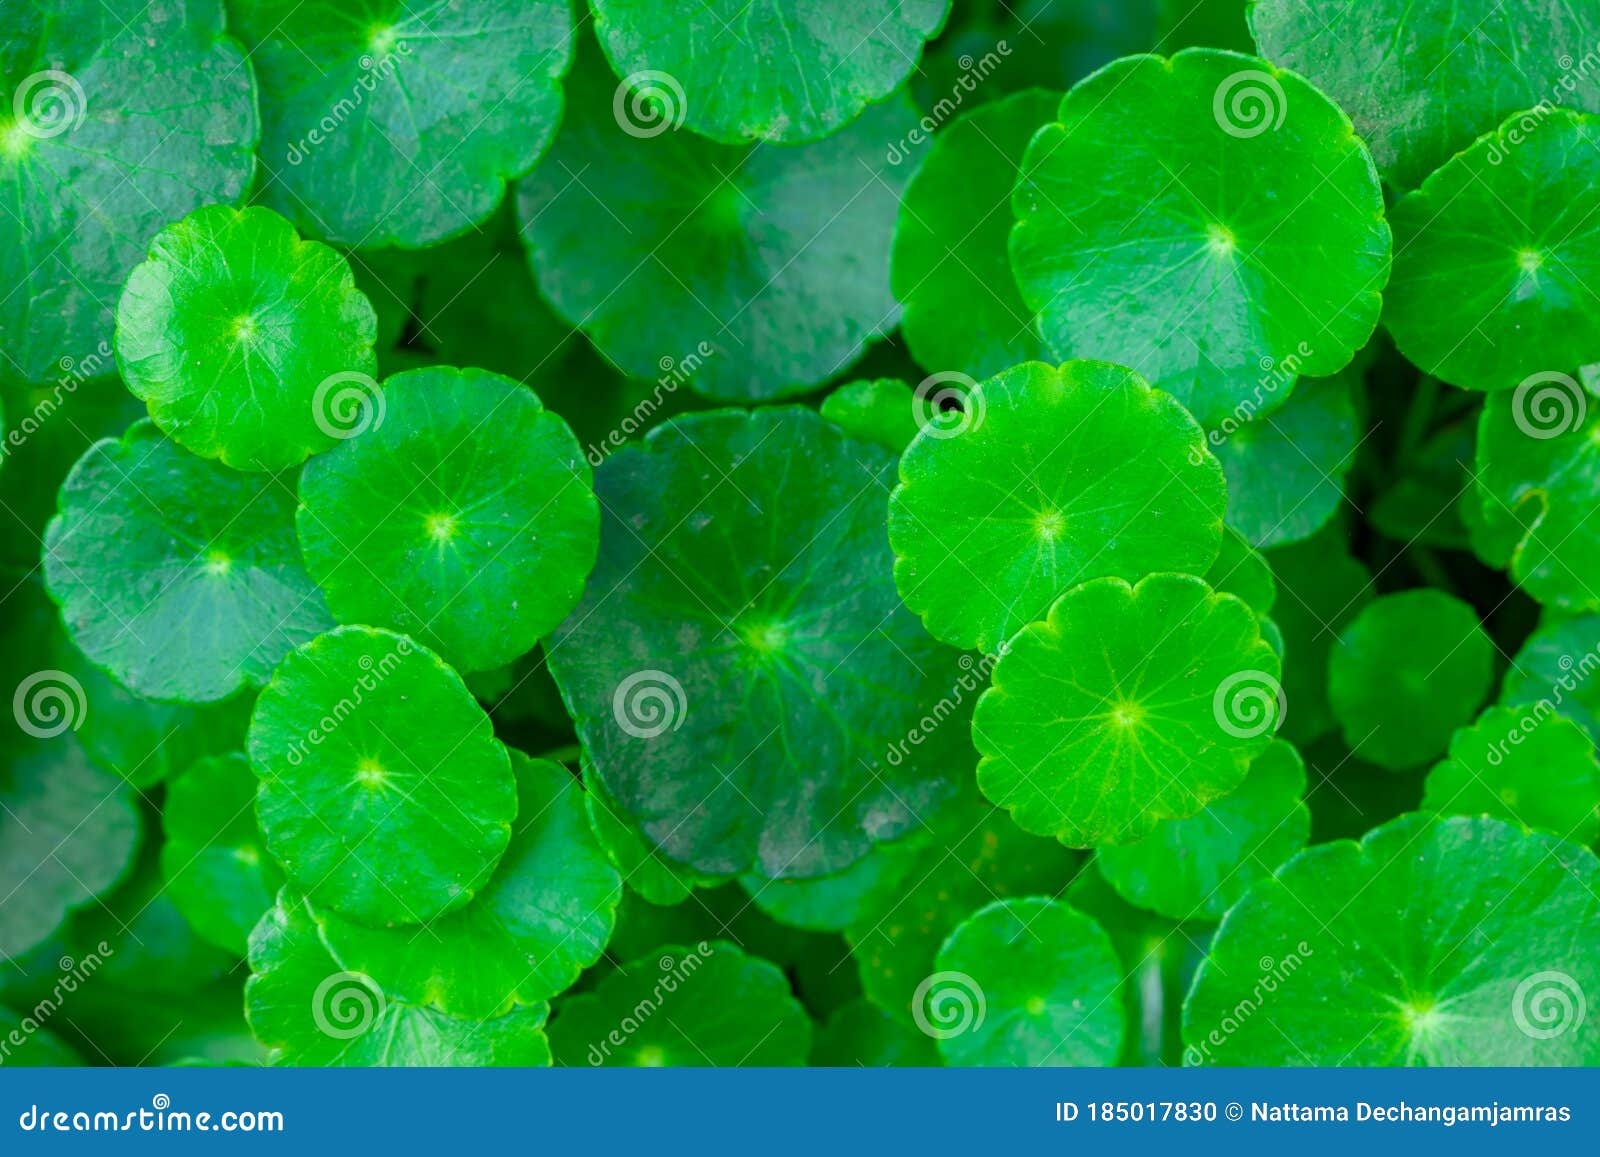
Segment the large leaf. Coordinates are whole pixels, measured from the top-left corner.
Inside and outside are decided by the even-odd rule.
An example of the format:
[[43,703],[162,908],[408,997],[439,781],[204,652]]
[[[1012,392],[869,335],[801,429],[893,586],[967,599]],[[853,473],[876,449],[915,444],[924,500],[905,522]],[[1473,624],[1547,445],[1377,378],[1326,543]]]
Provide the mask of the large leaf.
[[222,35],[222,0],[166,0],[111,6],[95,0],[40,0],[9,5],[0,35],[0,106],[9,112],[0,140],[0,286],[0,381],[52,381],[89,358],[109,359],[113,309],[122,283],[160,227],[207,203],[234,201],[245,192],[254,171],[256,108],[251,73],[239,46]]
[[[595,478],[602,509],[600,559],[581,604],[550,640],[549,663],[608,795],[668,856],[710,876],[755,869],[767,877],[815,876],[843,869],[879,842],[904,833],[915,817],[949,792],[963,738],[957,656],[930,640],[900,603],[892,582],[884,510],[895,459],[886,449],[849,438],[808,410],[787,407],[746,412],[721,411],[674,420],[607,459]],[[922,735],[923,716],[943,700],[941,722]]]
[[1340,110],[1305,81],[1252,57],[1212,50],[1186,50],[1169,59],[1140,55],[1116,61],[1068,92],[1053,123],[1032,138],[1013,202],[1018,221],[1011,238],[1012,262],[1024,301],[1038,313],[1041,337],[1059,358],[1096,358],[1129,366],[1182,402],[1209,428],[1237,414],[1242,404],[1282,404],[1287,389],[1260,400],[1253,383],[1268,363],[1290,374],[1331,375],[1346,365],[1374,331],[1389,270],[1391,239],[1373,161]]

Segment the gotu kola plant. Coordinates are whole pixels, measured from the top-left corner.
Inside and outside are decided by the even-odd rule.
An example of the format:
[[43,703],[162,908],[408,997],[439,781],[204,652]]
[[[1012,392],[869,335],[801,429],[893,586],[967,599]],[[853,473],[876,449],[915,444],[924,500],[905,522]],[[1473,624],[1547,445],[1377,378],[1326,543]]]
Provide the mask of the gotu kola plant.
[[[373,1065],[1586,1064],[1600,1061],[1594,843],[1600,835],[1600,584],[1595,583],[1600,286],[1592,4],[1224,0],[1061,12],[1063,6],[623,0],[435,5],[159,0],[134,12],[62,0],[20,5],[0,22],[0,489],[3,651],[15,726],[1,738],[0,1028],[29,1035],[4,1061]],[[29,1026],[61,967],[100,958],[66,1018]]]

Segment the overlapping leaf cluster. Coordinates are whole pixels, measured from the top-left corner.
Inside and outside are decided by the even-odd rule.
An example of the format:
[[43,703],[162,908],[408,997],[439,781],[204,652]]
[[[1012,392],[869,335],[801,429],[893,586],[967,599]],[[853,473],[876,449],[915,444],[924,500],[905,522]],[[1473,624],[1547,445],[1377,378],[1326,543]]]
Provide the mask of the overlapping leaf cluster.
[[1600,3],[1175,0],[1151,2],[492,0],[488,3],[30,0],[0,16],[0,508],[9,725],[0,746],[0,1061],[33,1064],[589,1065],[1600,1064],[1600,723]]

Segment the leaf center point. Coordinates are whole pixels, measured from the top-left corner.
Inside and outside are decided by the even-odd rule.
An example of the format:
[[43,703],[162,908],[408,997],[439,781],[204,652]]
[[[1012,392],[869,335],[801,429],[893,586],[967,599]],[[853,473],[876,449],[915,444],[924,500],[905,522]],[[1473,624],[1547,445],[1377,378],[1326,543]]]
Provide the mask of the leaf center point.
[[1216,257],[1221,258],[1232,256],[1237,247],[1237,241],[1232,231],[1220,223],[1212,223],[1207,230],[1207,250]]

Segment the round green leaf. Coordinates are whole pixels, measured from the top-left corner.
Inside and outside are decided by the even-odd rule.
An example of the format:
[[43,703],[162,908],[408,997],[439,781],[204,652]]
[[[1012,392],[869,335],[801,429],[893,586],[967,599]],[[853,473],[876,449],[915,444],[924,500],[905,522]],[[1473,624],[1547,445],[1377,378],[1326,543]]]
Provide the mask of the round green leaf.
[[942,942],[966,915],[996,898],[1059,893],[1071,879],[1080,859],[1053,839],[1042,839],[1025,833],[1006,815],[969,789],[929,821],[931,830],[876,850],[872,856],[897,862],[857,903],[859,911],[845,932],[867,997],[901,1021],[910,1025],[915,990],[934,967],[934,958]]
[[729,147],[681,132],[643,138],[628,132],[613,116],[610,87],[589,68],[577,73],[565,122],[547,160],[519,186],[519,215],[536,279],[558,314],[587,333],[599,350],[627,374],[652,381],[666,371],[708,397],[740,401],[771,399],[807,391],[845,368],[898,319],[889,284],[889,238],[910,164],[893,165],[884,157],[885,144],[914,130],[913,113],[902,97],[872,108],[846,130],[803,148],[773,146]]
[[238,45],[224,36],[222,0],[160,0],[113,9],[95,0],[56,0],[47,4],[10,4],[0,41],[0,216],[0,285],[7,286],[0,314],[0,380],[51,381],[93,356],[109,363],[113,307],[123,283],[160,227],[204,204],[237,200],[252,181],[257,124],[251,71]]
[[1596,743],[1600,745],[1600,681],[1594,678],[1600,671],[1600,615],[1582,615],[1550,622],[1532,633],[1512,660],[1504,678],[1500,699],[1508,705],[1545,704],[1584,727]]
[[70,910],[83,906],[110,889],[129,867],[140,838],[140,825],[131,791],[117,777],[92,766],[74,740],[64,737],[50,740],[0,762],[0,880],[8,881],[0,897],[0,962],[20,956],[45,940],[60,926]]
[[858,998],[836,1009],[817,1034],[810,1058],[811,1065],[821,1067],[935,1067],[941,1062],[933,1040],[920,1030],[906,1026],[886,1012],[864,999]]
[[962,372],[982,379],[1022,362],[1048,360],[1048,351],[1034,333],[1032,312],[1023,302],[1012,273],[1007,247],[1012,220],[1008,205],[1029,140],[1038,128],[1054,120],[1061,94],[1035,88],[977,108],[941,130],[906,189],[897,222],[892,255],[892,287],[903,308],[902,331],[910,351],[923,366],[942,372]]
[[505,748],[495,739],[489,719],[453,670],[408,637],[370,628],[340,627],[289,653],[257,702],[249,733],[249,758],[261,781],[257,809],[270,851],[310,900],[372,926],[424,923],[468,903],[489,879],[507,846],[517,809],[516,787]]
[[155,424],[189,450],[241,470],[276,470],[293,466],[350,433],[344,426],[344,391],[356,389],[370,405],[376,320],[371,304],[356,287],[347,261],[335,251],[314,241],[301,241],[287,221],[267,209],[208,206],[163,230],[151,244],[149,259],[131,272],[117,309],[116,348],[119,368],[130,390],[147,404]]
[[483,371],[434,368],[401,373],[382,384],[384,421],[307,464],[300,483],[299,535],[309,571],[326,593],[331,611],[341,622],[378,625],[412,635],[464,672],[503,666],[530,649],[576,605],[597,551],[598,518],[589,467],[569,427],[516,381]]
[[[846,437],[810,410],[721,411],[673,420],[605,460],[595,479],[603,514],[600,557],[582,603],[549,642],[549,661],[589,758],[624,815],[669,857],[705,875],[729,875],[753,869],[768,877],[817,876],[842,870],[879,842],[897,838],[949,790],[963,741],[958,683],[964,674],[955,653],[932,642],[901,604],[892,582],[883,502],[895,461],[888,450]],[[924,728],[924,715],[947,699],[941,721]],[[797,752],[810,771],[795,776]]]
[[1310,833],[1311,815],[1304,801],[1307,779],[1303,762],[1292,744],[1276,739],[1253,762],[1242,785],[1191,818],[1164,822],[1137,844],[1099,849],[1096,855],[1103,876],[1130,903],[1176,920],[1218,920],[1255,881],[1267,875],[1306,845]]
[[688,7],[657,0],[591,0],[599,40],[617,75],[625,79],[616,92],[617,117],[642,136],[683,124],[698,134],[732,144],[755,139],[795,142],[827,136],[855,119],[868,104],[885,99],[915,69],[925,42],[940,33],[949,10],[951,0],[857,0],[845,6],[816,5],[803,0],[775,0],[755,6],[746,0],[708,0]]
[[98,441],[80,459],[61,488],[58,514],[47,527],[43,562],[46,584],[78,649],[129,689],[150,698],[202,703],[224,699],[241,687],[262,685],[284,654],[330,624],[322,596],[305,571],[293,530],[294,496],[291,479],[237,472],[187,453],[144,420],[119,439]]
[[591,992],[564,999],[549,1029],[555,1064],[570,1066],[693,1067],[760,1067],[805,1065],[813,1032],[805,1011],[791,993],[788,980],[777,967],[721,940],[688,946],[666,945],[607,974]]
[[1512,576],[1527,594],[1543,603],[1571,610],[1600,608],[1600,584],[1592,577],[1600,566],[1600,523],[1593,518],[1595,490],[1600,484],[1600,402],[1577,378],[1558,371],[1531,377],[1526,388],[1499,392],[1486,399],[1478,427],[1476,470],[1483,537],[1506,554]]
[[1227,522],[1258,548],[1307,539],[1332,518],[1344,496],[1344,477],[1353,463],[1361,432],[1352,395],[1354,380],[1346,373],[1327,379],[1302,379],[1289,399],[1277,409],[1239,424],[1228,434],[1228,422],[1209,435],[1211,447],[1226,474],[1228,486]]
[[1372,602],[1341,632],[1329,658],[1328,700],[1349,747],[1364,759],[1395,770],[1418,766],[1443,752],[1453,731],[1473,718],[1490,689],[1494,650],[1472,606],[1436,590],[1422,589],[1384,596]]
[[842,428],[850,436],[881,445],[897,454],[902,453],[919,431],[915,395],[904,382],[892,378],[851,382],[837,388],[824,398],[819,408],[823,416]]
[[580,785],[560,765],[511,753],[518,786],[518,815],[511,841],[493,876],[470,904],[422,928],[371,929],[329,913],[317,912],[325,942],[346,966],[374,978],[386,994],[415,1004],[427,1003],[456,1015],[487,1019],[547,999],[571,986],[583,969],[598,960],[612,931],[622,881],[589,829]]
[[1061,1067],[1115,1064],[1125,1035],[1121,966],[1108,935],[1089,917],[1062,902],[1039,898],[998,901],[980,910],[955,929],[938,953],[936,969],[919,988],[913,1012],[921,1029],[935,1038],[946,1064]]
[[586,810],[593,833],[629,888],[654,905],[669,906],[681,903],[697,888],[723,883],[722,878],[703,875],[667,859],[658,852],[610,795],[589,761],[585,758],[583,770]]
[[550,1064],[550,1047],[543,1031],[548,1005],[524,1006],[495,1019],[474,1020],[451,1016],[431,1006],[404,1001],[384,992],[370,976],[348,969],[324,944],[308,903],[287,888],[250,937],[251,976],[245,987],[247,1017],[256,1036],[271,1049],[272,1063],[308,1066],[537,1067]]
[[1600,763],[1596,759],[1594,743],[1581,726],[1545,705],[1487,708],[1472,726],[1459,729],[1451,739],[1448,759],[1436,765],[1428,775],[1423,808],[1441,813],[1459,815],[1487,815],[1513,822],[1529,830],[1547,831],[1563,839],[1587,845],[1600,838]]
[[1513,6],[1494,0],[1369,0],[1355,5],[1342,0],[1254,0],[1248,10],[1251,29],[1263,54],[1281,66],[1300,72],[1347,109],[1385,177],[1402,189],[1413,189],[1431,172],[1511,113],[1549,99],[1600,112],[1600,89],[1572,75],[1574,60],[1592,50],[1599,27],[1591,4],[1549,0],[1526,0]]
[[1292,366],[1297,374],[1331,375],[1346,365],[1374,331],[1389,270],[1391,241],[1373,161],[1340,110],[1306,82],[1257,58],[1198,48],[1171,57],[1137,56],[1115,61],[1068,92],[1053,123],[1033,137],[1015,196],[1011,256],[1023,300],[1036,312],[1043,341],[1060,358],[1096,358],[1127,365],[1175,397],[1211,428],[1258,399],[1254,385],[1262,365]]
[[1040,616],[1056,595],[1087,580],[1111,575],[1135,581],[1154,571],[1204,572],[1218,555],[1226,496],[1222,471],[1203,445],[1203,433],[1180,405],[1127,370],[1098,362],[1070,362],[1058,369],[1030,362],[985,381],[971,395],[964,411],[935,414],[901,458],[900,481],[889,503],[889,536],[896,555],[895,582],[903,598],[936,638],[994,653],[1024,624]]
[[166,893],[199,936],[236,956],[245,956],[250,931],[270,908],[283,881],[282,873],[267,854],[254,809],[258,783],[242,753],[203,759],[169,784],[162,812],[164,842],[160,857]]
[[1536,377],[1542,381],[1600,356],[1600,117],[1582,116],[1566,110],[1537,110],[1510,121],[1450,160],[1392,209],[1396,254],[1384,319],[1399,349],[1421,369],[1455,385],[1478,390],[1508,390]]
[[977,771],[980,789],[1027,831],[1057,837],[1070,846],[1134,842],[1153,833],[1160,821],[1190,817],[1243,782],[1251,760],[1267,746],[1286,709],[1279,682],[1280,660],[1261,635],[1256,615],[1239,598],[1215,593],[1200,578],[1157,573],[1132,586],[1118,578],[1098,579],[1075,588],[1056,601],[1046,619],[1025,626],[1012,640],[973,716],[973,740],[983,757]]
[[1337,726],[1328,705],[1327,678],[1329,653],[1340,632],[1373,597],[1372,576],[1364,566],[1351,557],[1348,541],[1341,527],[1334,522],[1307,540],[1274,550],[1267,556],[1280,590],[1272,608],[1273,621],[1281,631],[1285,662],[1282,681],[1286,701],[1295,705],[1283,725],[1284,737],[1304,746]]
[[507,182],[530,169],[545,150],[562,115],[561,79],[571,64],[572,15],[569,0],[485,0],[469,5],[425,3],[420,0],[367,0],[357,12],[334,0],[246,0],[231,6],[239,36],[246,42],[262,90],[261,199],[317,235],[354,247],[421,246],[444,239],[488,218],[504,196]]
[[1342,841],[1310,849],[1255,886],[1224,920],[1187,1002],[1184,1019],[1187,1063],[1225,1065],[1408,1065],[1453,1066],[1591,1065],[1600,1062],[1600,1025],[1584,1015],[1585,995],[1600,988],[1600,864],[1587,850],[1492,819],[1409,815],[1378,828],[1358,843]]

